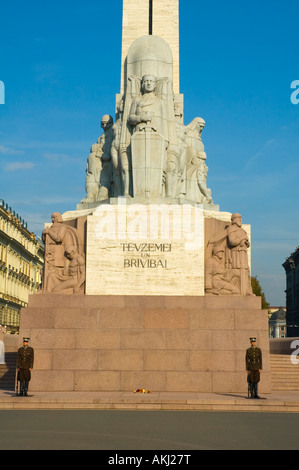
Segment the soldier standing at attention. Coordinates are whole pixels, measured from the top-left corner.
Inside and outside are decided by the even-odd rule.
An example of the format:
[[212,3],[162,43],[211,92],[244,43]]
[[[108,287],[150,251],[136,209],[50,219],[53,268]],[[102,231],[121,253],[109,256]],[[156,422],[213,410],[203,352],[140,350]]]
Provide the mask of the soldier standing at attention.
[[262,352],[260,348],[256,347],[256,338],[250,338],[251,347],[246,350],[246,363],[247,377],[247,381],[249,385],[250,394],[250,398],[260,398],[258,395],[258,384],[260,380],[260,373],[262,369]]
[[18,372],[17,379],[20,383],[20,396],[27,396],[28,389],[28,385],[31,378],[31,371],[33,367],[34,359],[34,349],[28,345],[29,338],[23,338],[23,346],[18,349],[17,360],[17,370]]

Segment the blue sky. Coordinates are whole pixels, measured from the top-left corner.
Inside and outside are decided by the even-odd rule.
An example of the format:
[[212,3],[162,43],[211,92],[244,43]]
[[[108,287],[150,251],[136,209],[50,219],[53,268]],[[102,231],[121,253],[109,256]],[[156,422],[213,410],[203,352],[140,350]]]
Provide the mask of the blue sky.
[[[212,190],[214,202],[224,211],[241,213],[244,221],[252,226],[252,274],[258,277],[271,305],[285,305],[285,275],[281,264],[299,243],[298,191],[299,159],[299,106],[291,103],[291,83],[299,78],[299,4],[298,0],[254,0],[242,2],[236,0],[200,2],[196,0],[180,0],[180,90],[184,95],[186,125],[196,116],[204,117],[206,124],[203,135],[209,169],[208,184]],[[120,90],[122,1],[79,0],[14,0],[9,2],[1,0],[0,5],[0,79],[5,85],[5,104],[0,106],[0,195],[28,224],[30,230],[40,235],[52,212],[74,210],[85,194],[85,169],[90,147],[101,133],[100,117],[107,113],[114,115],[115,96]]]

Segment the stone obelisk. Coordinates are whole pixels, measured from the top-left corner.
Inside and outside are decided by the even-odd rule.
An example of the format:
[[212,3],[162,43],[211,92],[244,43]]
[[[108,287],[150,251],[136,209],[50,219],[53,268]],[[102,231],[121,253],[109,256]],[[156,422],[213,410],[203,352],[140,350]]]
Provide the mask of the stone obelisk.
[[129,48],[134,41],[140,37],[150,34],[158,36],[162,38],[168,43],[171,48],[173,56],[173,83],[174,93],[179,94],[179,0],[123,0],[123,14],[122,37],[122,55],[121,78],[121,94],[124,90],[125,70],[125,62]]

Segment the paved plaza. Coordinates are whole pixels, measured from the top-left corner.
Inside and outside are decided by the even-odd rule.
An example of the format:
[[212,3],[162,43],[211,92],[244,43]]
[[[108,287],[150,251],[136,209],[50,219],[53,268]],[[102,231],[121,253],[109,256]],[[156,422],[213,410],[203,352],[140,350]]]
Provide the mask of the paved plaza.
[[[212,450],[299,450],[298,436],[299,424],[298,416],[293,413],[225,412],[187,411],[157,411],[65,410],[0,410],[1,429],[0,434],[0,450],[104,450],[113,452],[106,452],[102,458],[115,457],[115,450],[121,457],[121,451],[132,451],[136,450],[167,451],[178,451],[185,454],[189,451]],[[196,452],[194,458],[198,458]]]
[[0,449],[15,450],[155,450],[196,450],[295,450],[299,449],[298,435],[299,429],[299,392],[275,392],[258,400],[252,400],[241,394],[158,393],[138,394],[127,392],[77,392],[65,393],[35,392],[26,397],[16,397],[15,392],[0,390]]

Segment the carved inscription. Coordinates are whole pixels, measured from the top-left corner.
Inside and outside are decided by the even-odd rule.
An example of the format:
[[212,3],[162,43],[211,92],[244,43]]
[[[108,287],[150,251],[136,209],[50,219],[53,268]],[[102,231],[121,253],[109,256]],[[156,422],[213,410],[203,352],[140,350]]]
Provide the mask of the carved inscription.
[[163,253],[169,253],[172,249],[172,245],[169,243],[121,243],[120,245],[122,250],[125,254],[123,266],[125,268],[167,268],[167,258],[163,257]]

